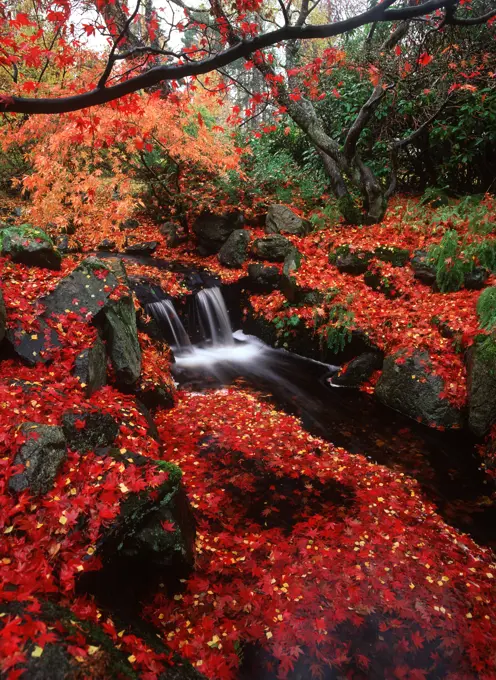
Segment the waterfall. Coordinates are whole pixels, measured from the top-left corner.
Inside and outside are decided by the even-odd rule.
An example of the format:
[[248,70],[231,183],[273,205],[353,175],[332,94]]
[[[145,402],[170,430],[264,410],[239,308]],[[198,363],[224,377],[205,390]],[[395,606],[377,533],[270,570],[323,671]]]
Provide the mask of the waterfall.
[[[232,346],[234,343],[229,315],[222,294],[220,288],[210,288],[200,291],[196,297],[199,311],[199,317],[204,330],[204,336],[210,339],[213,347],[226,346]],[[202,324],[206,321],[206,328]]]
[[151,313],[159,324],[165,323],[171,332],[175,348],[179,353],[191,351],[192,345],[189,337],[174,307],[173,303],[169,300],[159,300],[159,301],[147,304],[147,308]]

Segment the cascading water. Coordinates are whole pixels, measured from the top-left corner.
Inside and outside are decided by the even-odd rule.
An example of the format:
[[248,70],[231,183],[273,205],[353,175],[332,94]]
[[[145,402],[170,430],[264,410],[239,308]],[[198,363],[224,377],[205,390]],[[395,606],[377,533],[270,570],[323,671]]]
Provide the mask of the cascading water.
[[196,297],[196,301],[199,309],[199,317],[201,321],[205,320],[207,326],[204,330],[204,336],[209,337],[213,346],[228,346],[234,344],[229,316],[220,288],[208,288],[200,291]]
[[192,345],[189,337],[174,307],[173,303],[170,300],[164,299],[148,304],[147,308],[161,327],[164,323],[168,327],[172,335],[173,341],[173,346],[177,353],[182,353],[192,351]]

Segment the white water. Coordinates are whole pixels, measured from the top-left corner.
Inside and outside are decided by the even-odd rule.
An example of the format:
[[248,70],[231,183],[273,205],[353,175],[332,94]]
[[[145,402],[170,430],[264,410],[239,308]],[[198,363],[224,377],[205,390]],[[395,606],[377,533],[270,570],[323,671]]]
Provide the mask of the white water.
[[174,341],[174,347],[183,352],[191,351],[192,345],[188,335],[174,307],[173,303],[169,300],[164,299],[148,304],[147,307],[158,323],[165,322],[168,326],[172,334]]
[[205,337],[210,338],[213,347],[228,346],[233,345],[234,343],[229,315],[221,292],[220,288],[209,288],[200,291],[196,297],[196,301],[198,306],[200,321],[207,324],[203,328]]

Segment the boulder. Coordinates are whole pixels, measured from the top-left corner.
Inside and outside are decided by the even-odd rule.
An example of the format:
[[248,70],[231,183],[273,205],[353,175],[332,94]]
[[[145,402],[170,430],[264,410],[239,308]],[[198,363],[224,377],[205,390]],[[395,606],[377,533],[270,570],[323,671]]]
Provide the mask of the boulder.
[[273,234],[286,233],[296,235],[304,235],[308,230],[308,223],[304,221],[287,206],[274,204],[270,206],[266,218],[266,226],[265,231],[269,234]]
[[196,220],[192,228],[202,252],[209,254],[217,253],[233,231],[244,228],[244,218],[240,213],[234,212],[223,216],[213,214],[209,212],[203,212]]
[[130,294],[108,304],[101,312],[97,322],[101,327],[103,336],[106,343],[107,352],[115,372],[116,381],[119,386],[125,388],[133,387],[139,379],[141,372],[141,351],[138,339],[136,316],[133,300]]
[[159,228],[160,233],[165,237],[166,241],[166,245],[170,247],[175,247],[180,244],[183,239],[180,237],[178,225],[173,222],[169,221],[160,225]]
[[469,427],[474,434],[481,437],[487,434],[496,420],[496,338],[492,335],[478,339],[468,351],[466,356],[468,396],[468,421]]
[[357,387],[369,380],[375,371],[381,369],[383,364],[383,356],[377,352],[366,352],[353,359],[345,366],[344,370],[334,377],[332,377],[332,384],[335,385],[350,387]]
[[415,278],[427,285],[433,285],[436,281],[436,269],[434,265],[429,263],[428,259],[428,255],[426,251],[416,250],[410,264],[414,272]]
[[464,274],[464,287],[471,290],[478,290],[483,289],[489,279],[490,273],[488,270],[483,267],[474,267],[473,270]]
[[272,265],[256,264],[250,264],[248,267],[248,275],[254,289],[259,290],[265,290],[269,291],[278,287],[281,276],[277,267]]
[[81,412],[71,411],[63,413],[62,420],[62,426],[66,441],[69,448],[80,453],[86,453],[100,447],[104,447],[112,445],[119,431],[119,426],[110,414],[99,411],[85,411]]
[[[119,464],[132,465],[137,468],[138,475],[144,475],[151,466],[167,473],[166,479],[160,486],[147,488],[140,492],[129,494],[122,504],[120,513],[104,533],[99,544],[98,554],[106,565],[111,565],[120,560],[142,562],[162,568],[173,568],[184,571],[190,569],[193,564],[195,532],[195,522],[181,480],[182,474],[180,469],[173,464],[163,461],[152,461],[145,456],[129,452],[123,456],[118,449],[101,449],[101,455],[114,457]],[[168,527],[164,529],[164,522],[169,523]]]
[[126,254],[149,255],[153,254],[159,245],[157,241],[148,241],[144,242],[139,242],[128,245],[125,249]]
[[[70,311],[92,317],[99,313],[108,301],[110,293],[118,286],[120,278],[124,279],[126,275],[121,261],[112,262],[105,262],[95,257],[89,257],[82,261],[76,269],[69,275],[63,278],[54,290],[42,300],[46,308],[46,314],[64,314]],[[115,273],[112,269],[118,270],[119,278]]]
[[107,359],[105,346],[102,340],[98,337],[93,345],[85,350],[76,357],[74,365],[74,375],[76,375],[85,389],[85,393],[88,397],[105,385],[107,381]]
[[26,442],[22,444],[14,460],[14,465],[24,465],[24,470],[11,476],[8,483],[9,489],[14,492],[21,492],[28,488],[31,493],[38,495],[47,493],[52,487],[58,471],[66,457],[66,443],[63,431],[60,427],[28,422],[21,425],[21,432],[26,438]]
[[224,266],[231,268],[237,268],[241,267],[247,258],[249,242],[250,240],[250,233],[243,229],[237,229],[231,233],[227,240],[221,248],[218,254],[219,262]]
[[138,228],[140,225],[139,221],[133,218],[129,218],[125,220],[119,225],[121,230],[125,230],[129,229],[129,230]]
[[345,245],[346,246],[341,246],[329,254],[329,262],[337,267],[340,272],[355,275],[359,275],[364,273],[367,271],[370,260],[374,257],[372,252],[360,250],[352,250],[349,246]]
[[52,350],[60,346],[60,344],[56,330],[47,325],[43,318],[39,318],[37,323],[38,327],[35,333],[32,329],[27,329],[18,321],[15,327],[10,327],[6,329],[5,335],[13,350],[19,358],[29,365],[33,366],[39,363],[45,363],[51,359],[52,355]]
[[2,292],[0,288],[0,342],[2,341],[5,335],[6,325],[6,310]]
[[254,240],[252,247],[252,254],[257,258],[273,262],[283,262],[288,254],[294,250],[294,247],[288,239],[278,234]]
[[116,248],[116,243],[115,241],[108,238],[106,238],[101,241],[97,247],[98,250],[103,251],[111,252],[115,250]]
[[1,251],[2,255],[9,255],[14,262],[18,262],[30,266],[35,266],[52,269],[60,269],[61,263],[61,254],[55,249],[52,241],[47,234],[40,229],[34,228],[27,224],[17,226],[9,226],[0,230],[0,237]]
[[384,359],[383,372],[376,385],[375,394],[385,405],[425,424],[450,428],[462,426],[462,417],[460,411],[456,408],[446,399],[440,396],[444,388],[443,379],[431,372],[431,362],[429,354],[425,351],[415,350],[410,354],[403,350]]

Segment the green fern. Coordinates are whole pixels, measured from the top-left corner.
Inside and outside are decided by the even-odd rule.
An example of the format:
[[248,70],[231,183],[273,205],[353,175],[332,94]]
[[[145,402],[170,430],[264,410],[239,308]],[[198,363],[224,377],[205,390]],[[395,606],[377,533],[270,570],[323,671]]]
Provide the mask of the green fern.
[[482,291],[477,302],[477,312],[479,319],[479,323],[480,327],[487,330],[491,330],[496,327],[496,287],[490,287]]
[[442,292],[453,292],[459,290],[463,285],[465,272],[473,270],[473,263],[468,263],[461,258],[461,250],[459,240],[459,236],[456,230],[447,230],[440,243],[431,247],[429,251],[429,262],[435,266],[436,270],[436,281],[439,288]]

